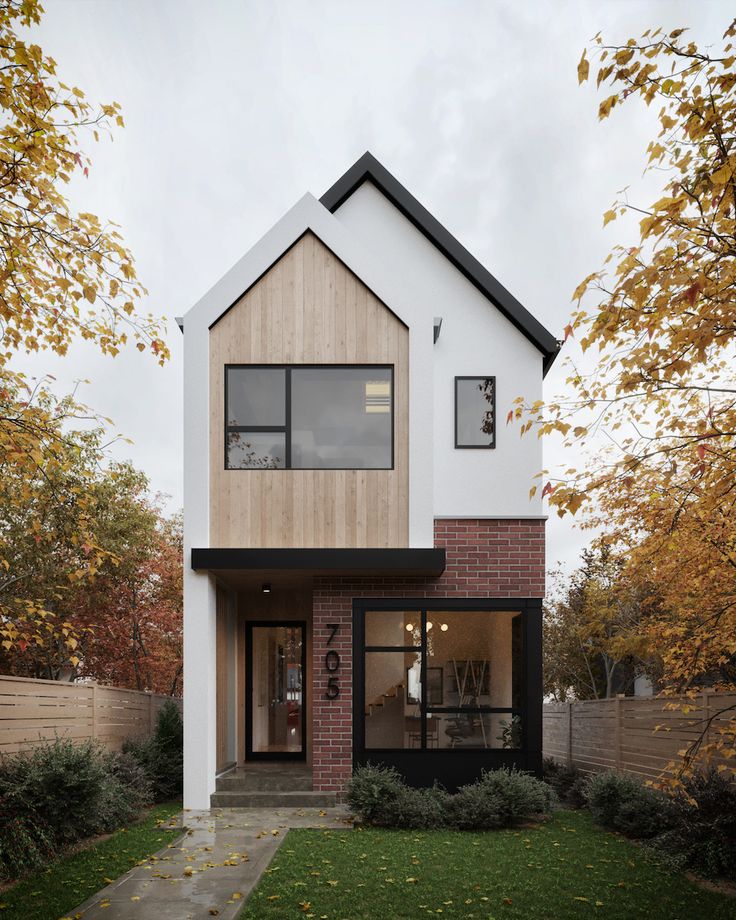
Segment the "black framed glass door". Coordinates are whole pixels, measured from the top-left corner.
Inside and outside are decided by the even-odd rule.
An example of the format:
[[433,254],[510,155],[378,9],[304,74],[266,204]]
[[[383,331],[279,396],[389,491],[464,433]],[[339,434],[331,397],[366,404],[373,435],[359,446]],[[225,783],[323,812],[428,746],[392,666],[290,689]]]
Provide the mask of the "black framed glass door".
[[268,621],[247,623],[247,637],[246,756],[248,760],[304,760],[306,756],[306,631],[304,622],[290,621]]

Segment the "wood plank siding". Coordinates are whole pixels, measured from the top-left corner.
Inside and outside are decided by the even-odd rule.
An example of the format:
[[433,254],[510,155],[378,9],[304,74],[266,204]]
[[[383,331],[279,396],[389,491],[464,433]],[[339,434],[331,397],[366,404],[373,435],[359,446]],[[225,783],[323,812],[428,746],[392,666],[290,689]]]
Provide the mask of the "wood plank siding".
[[[210,538],[212,547],[404,547],[408,545],[408,438],[409,330],[344,264],[311,233],[306,234],[210,329]],[[390,364],[394,366],[394,470],[225,470],[224,465],[224,365],[237,364]]]

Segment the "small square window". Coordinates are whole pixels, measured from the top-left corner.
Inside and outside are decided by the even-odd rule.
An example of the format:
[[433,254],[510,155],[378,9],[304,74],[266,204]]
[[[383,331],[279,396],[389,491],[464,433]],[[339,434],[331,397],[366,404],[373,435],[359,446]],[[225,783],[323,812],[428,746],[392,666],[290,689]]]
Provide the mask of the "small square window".
[[495,392],[496,388],[495,377],[455,377],[455,448],[495,448]]

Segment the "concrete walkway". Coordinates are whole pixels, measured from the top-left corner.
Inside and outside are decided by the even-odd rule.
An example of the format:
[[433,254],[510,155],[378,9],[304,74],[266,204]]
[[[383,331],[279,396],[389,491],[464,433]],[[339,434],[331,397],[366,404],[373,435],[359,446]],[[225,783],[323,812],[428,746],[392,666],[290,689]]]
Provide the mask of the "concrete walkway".
[[198,920],[215,916],[225,920],[235,918],[291,827],[347,829],[351,826],[346,810],[336,807],[323,809],[306,808],[286,809],[250,809],[230,808],[199,812],[183,812],[182,823],[188,829],[183,837],[93,896],[66,916],[93,920]]

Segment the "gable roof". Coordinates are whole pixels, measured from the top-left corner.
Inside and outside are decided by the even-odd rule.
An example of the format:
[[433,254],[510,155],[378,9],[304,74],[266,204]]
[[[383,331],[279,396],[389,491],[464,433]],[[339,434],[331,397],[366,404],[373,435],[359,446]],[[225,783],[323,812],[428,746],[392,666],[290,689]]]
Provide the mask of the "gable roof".
[[557,356],[561,343],[417,200],[370,152],[366,152],[320,197],[320,201],[332,214],[366,181],[370,182],[521,332],[543,354],[543,370],[545,375]]
[[210,290],[193,305],[183,318],[177,320],[181,328],[193,322],[208,330],[215,325],[240,299],[306,232],[311,232],[386,306],[403,324],[412,327],[412,305],[417,299],[409,279],[401,278],[384,265],[334,216],[308,192],[228,270]]

